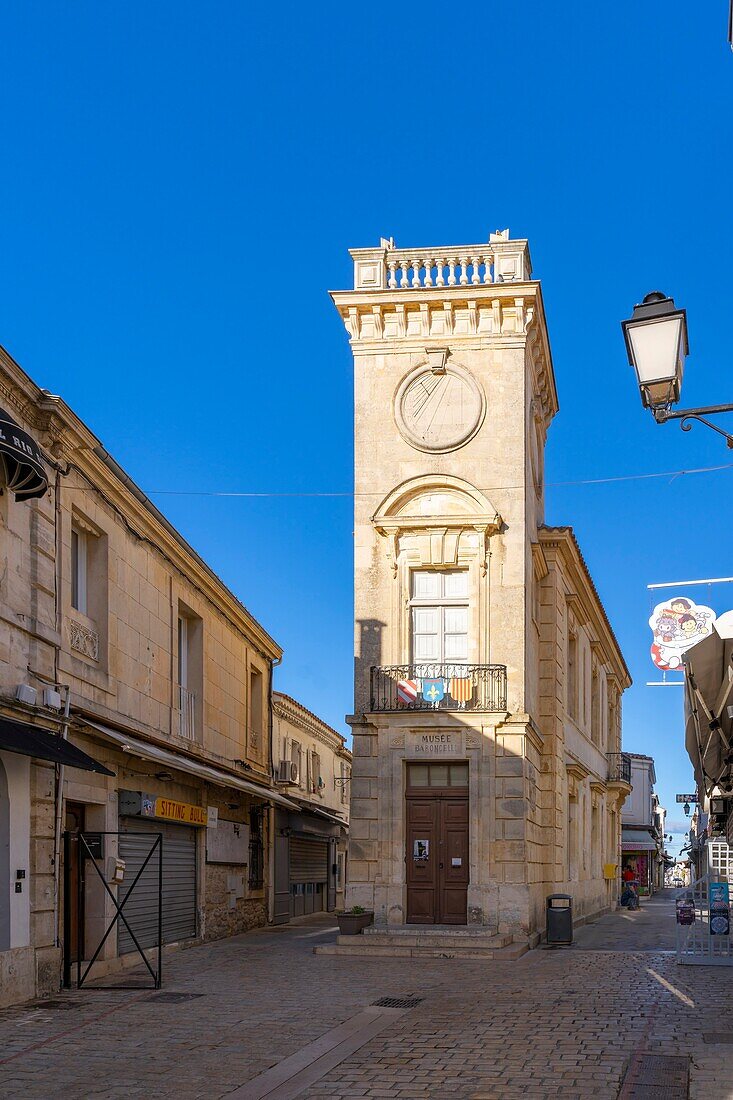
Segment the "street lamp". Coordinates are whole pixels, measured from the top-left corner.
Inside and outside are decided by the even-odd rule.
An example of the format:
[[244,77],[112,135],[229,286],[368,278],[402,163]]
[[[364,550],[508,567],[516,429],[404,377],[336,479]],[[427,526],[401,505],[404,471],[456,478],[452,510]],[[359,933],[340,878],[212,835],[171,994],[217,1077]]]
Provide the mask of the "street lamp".
[[689,352],[686,315],[686,311],[675,306],[674,300],[658,291],[653,291],[645,296],[641,303],[635,306],[631,318],[621,322],[629,360],[635,371],[643,405],[650,409],[657,423],[679,418],[682,430],[690,431],[692,420],[697,420],[725,437],[728,447],[733,449],[733,436],[706,419],[706,415],[733,411],[733,404],[712,406],[683,410],[671,411],[671,406],[676,405],[680,399],[685,358]]

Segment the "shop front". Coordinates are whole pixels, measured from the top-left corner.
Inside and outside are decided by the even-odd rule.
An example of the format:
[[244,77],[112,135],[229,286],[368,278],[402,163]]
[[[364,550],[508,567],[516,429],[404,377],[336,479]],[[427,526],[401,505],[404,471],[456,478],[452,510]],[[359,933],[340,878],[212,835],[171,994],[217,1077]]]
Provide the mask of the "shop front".
[[339,872],[339,841],[344,847],[346,834],[345,824],[336,817],[318,809],[310,811],[304,808],[299,812],[277,810],[274,853],[275,867],[274,924],[287,923],[290,919],[319,912],[333,912],[336,907],[337,880]]
[[622,881],[638,884],[639,893],[643,896],[650,896],[655,890],[655,874],[657,849],[657,843],[648,831],[624,827],[622,831]]
[[[143,949],[157,944],[158,927],[158,897],[162,897],[162,928],[164,945],[197,938],[197,889],[200,837],[207,824],[207,808],[151,794],[128,790],[119,790],[119,826],[118,855],[124,866],[119,898],[122,902],[135,882],[125,912],[127,923],[121,922],[118,931],[118,953],[125,954],[135,949],[132,932]],[[163,845],[162,876],[160,882],[156,857],[148,859],[157,834],[161,836]]]

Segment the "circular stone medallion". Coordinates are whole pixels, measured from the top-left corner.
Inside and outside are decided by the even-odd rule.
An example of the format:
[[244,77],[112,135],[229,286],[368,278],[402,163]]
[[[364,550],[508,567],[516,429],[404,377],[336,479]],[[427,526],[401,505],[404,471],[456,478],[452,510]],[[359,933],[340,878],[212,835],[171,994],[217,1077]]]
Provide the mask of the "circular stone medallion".
[[474,378],[463,368],[449,363],[442,371],[433,371],[427,363],[408,374],[399,386],[395,396],[395,420],[402,435],[409,444],[423,451],[442,452],[453,450],[463,445],[473,437],[482,423],[485,407],[483,392]]

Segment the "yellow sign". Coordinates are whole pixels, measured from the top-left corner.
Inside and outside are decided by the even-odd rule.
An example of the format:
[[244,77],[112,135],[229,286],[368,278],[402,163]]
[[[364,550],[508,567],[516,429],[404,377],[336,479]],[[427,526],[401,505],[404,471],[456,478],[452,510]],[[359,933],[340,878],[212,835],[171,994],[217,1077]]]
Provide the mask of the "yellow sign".
[[182,803],[170,799],[158,797],[155,802],[155,817],[196,826],[207,826],[207,808],[203,807]]

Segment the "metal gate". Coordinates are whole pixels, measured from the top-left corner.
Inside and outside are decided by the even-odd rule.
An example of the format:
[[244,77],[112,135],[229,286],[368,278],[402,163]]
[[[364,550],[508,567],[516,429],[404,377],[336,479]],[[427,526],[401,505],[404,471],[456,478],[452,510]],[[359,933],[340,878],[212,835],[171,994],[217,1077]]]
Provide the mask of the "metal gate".
[[679,890],[676,901],[677,913],[677,963],[690,965],[733,965],[733,938],[731,934],[729,883],[719,878],[717,874],[708,874],[695,881],[690,887]]
[[[153,829],[162,835],[165,846],[165,862],[162,879],[162,907],[163,911],[162,940],[164,945],[196,937],[196,839],[194,830],[183,826],[126,819],[119,840],[119,854],[126,864],[125,881],[130,882],[141,867],[147,853],[149,832]],[[129,925],[141,946],[146,949],[155,945],[157,932],[158,882],[154,867],[149,865],[142,873],[135,889],[135,893],[125,910]],[[135,946],[127,927],[119,926],[118,945],[120,954],[133,951]],[[124,883],[119,894],[128,893]]]
[[[107,836],[122,836],[119,831],[85,833],[65,831],[63,835],[64,851],[64,915],[63,986],[71,989],[72,947],[76,948],[76,987],[82,989],[112,930],[120,923],[125,927],[153,982],[152,988],[159,989],[162,983],[162,953],[163,931],[162,924],[163,838],[161,833],[148,832],[137,836],[145,836],[147,849],[139,867],[127,886],[123,897],[116,898],[108,882],[118,886],[123,882],[126,868],[120,859],[106,876],[101,838]],[[72,943],[71,893],[71,860],[73,845],[77,846],[78,867],[92,867],[114,907],[114,915],[93,951],[90,960],[85,964],[84,921],[77,920],[76,945]],[[155,911],[155,933],[153,942],[147,946],[157,947],[157,966],[153,967],[129,923],[126,911],[147,868],[157,879],[157,903]],[[83,913],[87,881],[83,873],[77,875],[77,912]],[[94,988],[117,989],[140,988],[140,983],[131,981],[125,984],[118,983]]]

